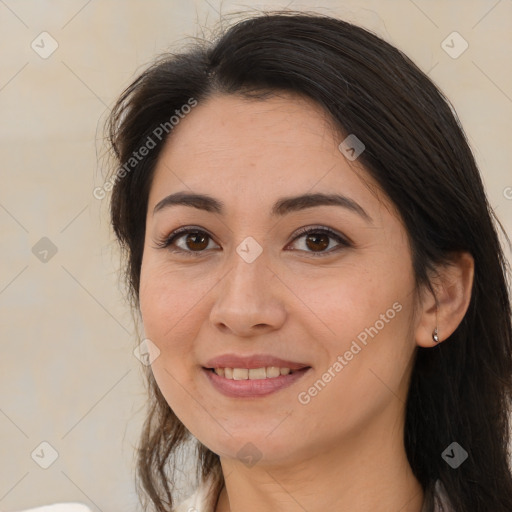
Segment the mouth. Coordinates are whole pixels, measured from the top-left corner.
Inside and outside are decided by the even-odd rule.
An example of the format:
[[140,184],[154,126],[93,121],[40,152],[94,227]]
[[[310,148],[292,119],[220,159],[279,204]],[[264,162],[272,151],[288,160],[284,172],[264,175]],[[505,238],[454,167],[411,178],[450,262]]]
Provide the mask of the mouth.
[[269,367],[251,368],[236,368],[224,367],[208,368],[202,367],[206,370],[219,376],[229,380],[260,380],[275,379],[284,376],[307,371],[311,367],[307,366],[297,369],[292,369],[288,367],[267,366]]
[[230,398],[245,399],[255,399],[263,397],[279,391],[291,386],[296,382],[304,377],[312,368],[308,366],[302,368],[293,370],[287,367],[235,368],[223,367],[212,368],[202,367],[202,370],[212,388],[223,395]]

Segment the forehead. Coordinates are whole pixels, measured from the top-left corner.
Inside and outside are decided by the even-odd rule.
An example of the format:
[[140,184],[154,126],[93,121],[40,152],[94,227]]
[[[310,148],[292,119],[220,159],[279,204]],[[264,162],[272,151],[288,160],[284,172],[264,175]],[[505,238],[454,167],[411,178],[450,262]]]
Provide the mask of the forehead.
[[233,95],[215,95],[200,103],[175,126],[160,155],[156,168],[150,195],[150,206],[170,192],[189,190],[206,193],[238,202],[242,206],[256,207],[264,200],[272,201],[276,197],[314,192],[339,192],[363,201],[377,201],[366,185],[370,178],[357,162],[349,162],[337,148],[343,138],[326,112],[311,100],[290,93],[262,100],[248,99]]

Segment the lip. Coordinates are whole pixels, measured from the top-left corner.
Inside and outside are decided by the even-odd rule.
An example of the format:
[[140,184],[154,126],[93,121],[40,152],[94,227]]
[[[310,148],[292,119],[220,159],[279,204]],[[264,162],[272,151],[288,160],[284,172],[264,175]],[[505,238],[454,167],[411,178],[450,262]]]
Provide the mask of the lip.
[[[223,377],[216,374],[210,369],[202,367],[202,371],[208,379],[212,386],[223,395],[233,398],[252,398],[263,397],[288,387],[292,385],[310,371],[312,367],[304,367],[300,370],[296,371],[287,375],[281,375],[278,377],[272,378],[249,380],[234,380]],[[235,367],[240,368],[240,366]]]
[[258,354],[250,356],[242,356],[235,354],[223,354],[207,361],[202,367],[207,369],[218,368],[232,368],[253,369],[272,366],[282,368],[289,368],[292,370],[300,370],[309,367],[309,365],[297,362],[289,361],[267,354]]

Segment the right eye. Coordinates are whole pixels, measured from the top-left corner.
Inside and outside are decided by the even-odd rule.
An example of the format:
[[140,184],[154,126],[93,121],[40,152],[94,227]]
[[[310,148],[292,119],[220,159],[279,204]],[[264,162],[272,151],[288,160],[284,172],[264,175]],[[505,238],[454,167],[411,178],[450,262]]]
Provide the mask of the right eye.
[[[185,227],[174,231],[169,235],[157,241],[157,248],[165,248],[173,252],[177,252],[184,253],[196,256],[200,255],[205,251],[213,240],[209,234],[203,230],[197,228]],[[175,243],[180,240],[180,244]]]

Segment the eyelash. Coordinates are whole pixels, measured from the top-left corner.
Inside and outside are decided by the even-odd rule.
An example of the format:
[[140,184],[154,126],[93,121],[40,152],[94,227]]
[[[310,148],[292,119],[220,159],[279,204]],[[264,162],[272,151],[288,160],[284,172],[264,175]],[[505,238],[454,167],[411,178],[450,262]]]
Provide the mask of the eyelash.
[[[197,251],[184,250],[180,248],[170,248],[171,244],[176,240],[187,234],[204,234],[212,240],[212,237],[205,231],[201,229],[189,227],[183,227],[174,231],[169,235],[156,241],[156,248],[167,249],[173,252],[178,252],[197,257],[202,256],[207,250]],[[328,227],[304,227],[299,230],[292,241],[292,243],[303,236],[313,233],[320,233],[325,234],[334,239],[342,246],[340,247],[323,252],[317,252],[303,251],[315,257],[328,255],[345,248],[353,247],[353,245],[348,239],[344,238]]]

